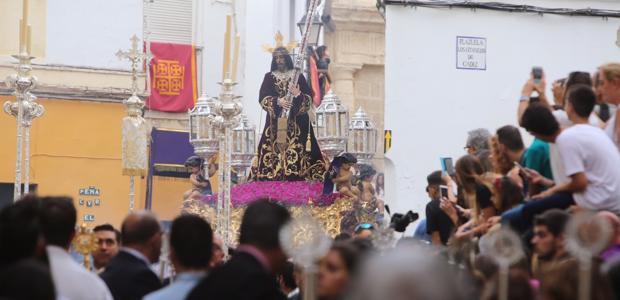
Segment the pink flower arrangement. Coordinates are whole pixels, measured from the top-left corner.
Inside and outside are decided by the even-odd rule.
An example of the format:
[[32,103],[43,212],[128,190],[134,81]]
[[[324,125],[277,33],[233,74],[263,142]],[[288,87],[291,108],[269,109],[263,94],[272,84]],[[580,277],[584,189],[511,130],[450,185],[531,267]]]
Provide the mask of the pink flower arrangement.
[[[293,181],[261,181],[236,185],[231,190],[231,200],[233,207],[244,206],[260,198],[268,198],[287,206],[298,206],[307,205],[310,201],[315,206],[331,206],[340,196],[339,192],[327,195],[322,195],[323,184],[319,182]],[[207,195],[201,201],[211,205],[217,203],[217,195]]]

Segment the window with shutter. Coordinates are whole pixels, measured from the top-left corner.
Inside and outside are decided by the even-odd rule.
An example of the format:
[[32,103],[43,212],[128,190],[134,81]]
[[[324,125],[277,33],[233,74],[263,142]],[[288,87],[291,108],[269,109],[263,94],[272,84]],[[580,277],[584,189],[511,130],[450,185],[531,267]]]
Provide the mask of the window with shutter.
[[148,25],[148,30],[151,32],[149,40],[157,42],[165,42],[181,44],[192,44],[192,32],[193,16],[192,12],[193,4],[193,0],[153,0],[145,9]]

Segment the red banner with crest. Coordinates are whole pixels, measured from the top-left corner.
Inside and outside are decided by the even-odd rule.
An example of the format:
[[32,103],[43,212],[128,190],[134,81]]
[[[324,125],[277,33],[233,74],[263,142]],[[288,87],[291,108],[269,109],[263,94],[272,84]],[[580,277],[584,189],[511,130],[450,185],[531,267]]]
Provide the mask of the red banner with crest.
[[193,107],[197,98],[197,84],[196,69],[195,48],[191,45],[151,42],[151,51],[153,58],[150,71],[151,81],[151,94],[145,103],[148,109],[166,112],[186,112]]

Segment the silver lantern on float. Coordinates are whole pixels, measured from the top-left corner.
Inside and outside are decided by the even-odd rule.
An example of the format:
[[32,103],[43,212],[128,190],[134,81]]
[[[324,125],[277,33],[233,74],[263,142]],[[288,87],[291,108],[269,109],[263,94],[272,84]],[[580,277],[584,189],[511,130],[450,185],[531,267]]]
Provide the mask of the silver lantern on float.
[[349,133],[348,125],[349,123],[349,114],[347,109],[341,102],[337,95],[336,96],[331,89],[323,99],[320,105],[316,110],[316,126],[315,130],[317,140],[320,145],[322,151],[329,156],[330,160],[347,149],[347,140]]
[[206,161],[213,155],[218,153],[219,149],[219,127],[218,117],[215,111],[216,100],[213,98],[209,98],[204,94],[198,98],[195,106],[189,113],[189,130],[190,128],[189,140],[193,147],[195,154],[201,157]]
[[232,144],[231,167],[238,173],[238,182],[243,182],[248,168],[251,166],[252,160],[255,154],[255,150],[256,142],[255,144],[256,129],[254,125],[250,124],[248,117],[244,114],[240,114],[239,123],[236,127],[232,129]]
[[375,154],[377,143],[377,130],[373,122],[365,111],[360,107],[351,119],[349,126],[349,133],[348,152],[352,153],[358,159],[358,163],[365,164],[371,164],[371,161]]

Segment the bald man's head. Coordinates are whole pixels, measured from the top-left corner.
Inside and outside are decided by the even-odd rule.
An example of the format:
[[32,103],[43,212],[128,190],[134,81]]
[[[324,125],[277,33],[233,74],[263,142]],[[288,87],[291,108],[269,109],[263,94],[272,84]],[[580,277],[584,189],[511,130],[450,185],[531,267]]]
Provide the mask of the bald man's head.
[[161,253],[162,237],[162,232],[160,224],[155,215],[149,212],[142,211],[129,214],[123,222],[121,229],[122,233],[121,235],[123,247],[131,248],[140,252],[149,259],[151,263],[157,262]]
[[124,246],[141,245],[148,243],[151,238],[161,233],[161,228],[159,222],[154,214],[143,211],[129,214],[122,223],[121,232],[122,242]]

